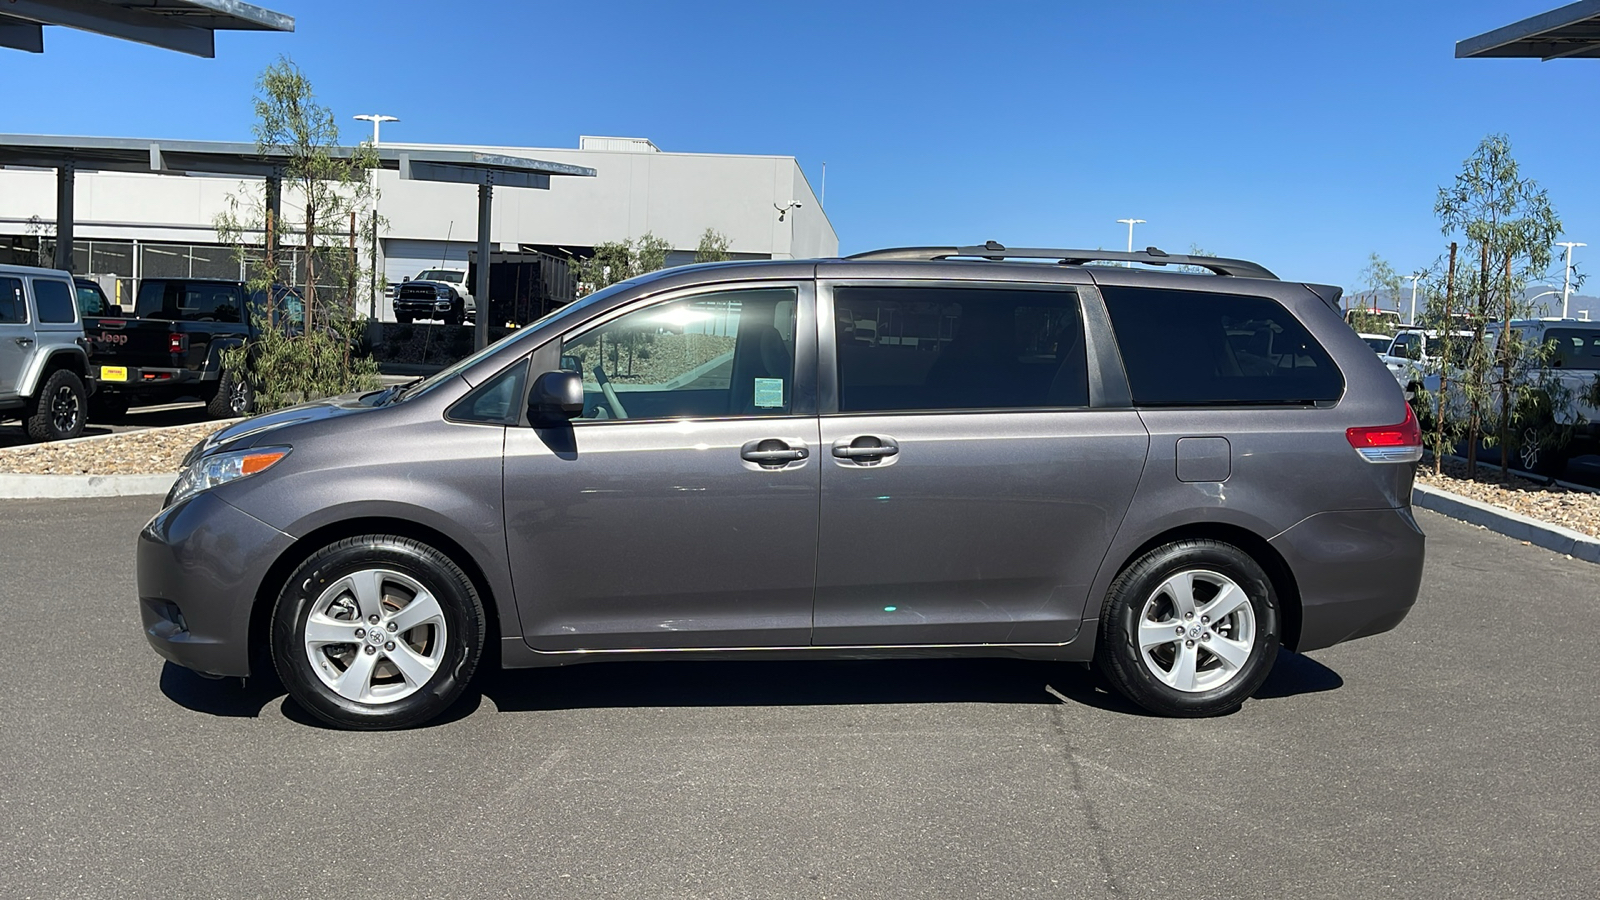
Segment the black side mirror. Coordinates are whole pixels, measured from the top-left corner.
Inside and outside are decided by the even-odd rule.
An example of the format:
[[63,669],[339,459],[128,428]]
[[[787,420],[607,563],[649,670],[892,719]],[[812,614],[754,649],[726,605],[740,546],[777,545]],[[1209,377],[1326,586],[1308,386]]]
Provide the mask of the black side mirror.
[[117,318],[126,317],[122,306],[118,304],[113,304],[108,307],[107,316]]
[[539,375],[533,386],[529,400],[529,414],[532,419],[546,419],[554,417],[570,419],[581,415],[584,409],[584,397],[581,374],[568,371],[550,371]]

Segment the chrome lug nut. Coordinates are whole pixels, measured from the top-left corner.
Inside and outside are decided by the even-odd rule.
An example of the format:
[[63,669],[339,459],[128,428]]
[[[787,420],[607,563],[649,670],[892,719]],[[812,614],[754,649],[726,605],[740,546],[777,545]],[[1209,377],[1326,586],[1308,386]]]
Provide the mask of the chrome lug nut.
[[1191,648],[1195,647],[1195,641],[1189,640],[1185,642],[1186,647]]
[[1175,627],[1175,633],[1180,636],[1184,634],[1186,630],[1181,626]]
[[393,651],[396,645],[392,640],[384,645],[384,649],[387,651]]
[[376,615],[372,615],[368,617],[369,624],[378,624],[380,618]]
[[1192,612],[1185,612],[1185,619],[1194,619],[1194,613]]
[[1209,641],[1212,635],[1208,632],[1202,633],[1202,640]]
[[1209,615],[1200,617],[1203,623],[1210,623]]
[[389,632],[395,632],[397,629],[397,625],[393,622],[389,622],[386,627]]
[[354,632],[354,636],[357,638],[364,638],[366,635],[366,629],[357,627]]
[[374,654],[376,652],[376,648],[371,645],[367,645],[364,649],[367,654],[370,655]]

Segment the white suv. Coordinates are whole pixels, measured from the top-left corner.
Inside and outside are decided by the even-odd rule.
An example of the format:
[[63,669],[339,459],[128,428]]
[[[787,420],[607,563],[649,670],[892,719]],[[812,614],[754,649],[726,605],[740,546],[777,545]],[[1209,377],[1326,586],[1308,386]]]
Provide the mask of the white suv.
[[87,399],[93,387],[88,370],[83,331],[72,276],[64,271],[0,264],[0,418],[22,418],[26,432],[33,440],[48,441],[77,437],[82,433],[86,419]]

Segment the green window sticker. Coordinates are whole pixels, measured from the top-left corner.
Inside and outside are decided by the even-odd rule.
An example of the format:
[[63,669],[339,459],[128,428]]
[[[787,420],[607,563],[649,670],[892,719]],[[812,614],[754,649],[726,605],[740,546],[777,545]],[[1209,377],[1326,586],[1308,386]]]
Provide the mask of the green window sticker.
[[780,378],[772,378],[756,377],[754,381],[754,405],[758,408],[782,408],[784,404],[784,380]]

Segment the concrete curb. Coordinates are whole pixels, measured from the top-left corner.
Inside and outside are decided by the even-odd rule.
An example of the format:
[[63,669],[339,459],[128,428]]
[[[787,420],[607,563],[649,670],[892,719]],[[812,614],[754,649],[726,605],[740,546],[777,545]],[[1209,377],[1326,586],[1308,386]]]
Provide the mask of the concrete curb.
[[160,495],[166,494],[176,479],[177,473],[150,475],[70,475],[0,474],[0,499],[58,499]]
[[1588,562],[1600,564],[1600,541],[1578,532],[1419,483],[1413,486],[1413,505],[1484,527],[1492,531]]

